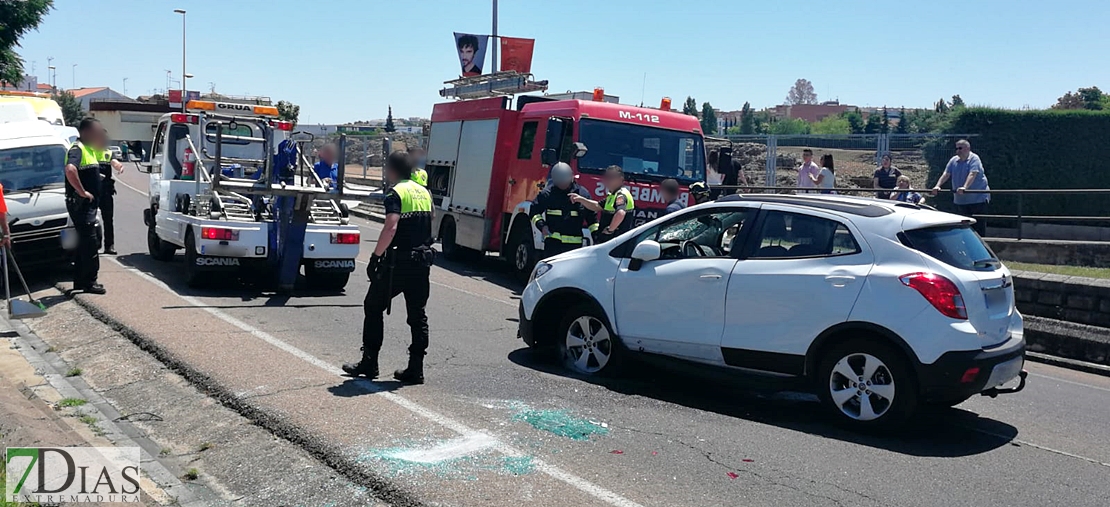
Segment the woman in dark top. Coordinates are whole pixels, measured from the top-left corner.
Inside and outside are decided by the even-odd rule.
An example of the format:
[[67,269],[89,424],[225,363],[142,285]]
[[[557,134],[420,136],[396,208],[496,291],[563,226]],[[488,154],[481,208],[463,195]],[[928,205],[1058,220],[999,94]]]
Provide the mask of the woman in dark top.
[[[891,165],[892,159],[890,154],[884,154],[882,158],[881,167],[874,172],[873,179],[873,188],[892,189],[896,188],[898,178],[903,174],[896,168]],[[875,196],[880,199],[891,199],[891,192],[883,191],[878,191]]]

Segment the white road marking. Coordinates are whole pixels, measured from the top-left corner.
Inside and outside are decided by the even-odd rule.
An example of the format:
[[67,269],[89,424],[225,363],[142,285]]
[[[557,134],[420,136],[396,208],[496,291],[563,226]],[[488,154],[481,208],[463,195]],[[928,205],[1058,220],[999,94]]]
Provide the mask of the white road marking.
[[[192,305],[286,352],[335,376],[344,375],[341,369],[271,335],[206,304],[197,298],[179,294],[163,282],[136,269],[125,266],[116,259],[110,257],[108,260],[128,272],[135,275]],[[478,440],[489,437],[491,447],[508,456],[515,457],[527,456],[526,454],[507,443],[482,431],[470,427],[462,422],[434,411],[395,393],[384,391],[371,381],[362,379],[354,383],[366,391],[375,393],[380,397],[435,423],[458,433],[466,440]],[[534,457],[532,462],[536,469],[547,475],[611,505],[621,507],[642,507],[638,503],[563,470],[540,459]]]
[[115,181],[123,186],[136,192],[145,197],[149,197],[148,192],[141,190],[130,185],[117,178]]
[[497,442],[494,438],[484,434],[476,434],[471,436],[452,440],[430,448],[416,449],[402,451],[391,453],[388,457],[405,461],[426,464],[433,464],[452,460],[476,453],[495,446]]
[[1064,383],[1079,386],[1085,387],[1106,392],[1110,392],[1110,388],[1101,387],[1074,381],[1064,379],[1052,376],[1031,372],[1029,372],[1029,375]]
[[1063,456],[1081,460],[1094,464],[1106,467],[1110,467],[1110,463],[1103,462],[1096,459],[1083,456],[1037,444],[990,431],[963,425],[957,426],[982,434],[999,438],[1003,440],[1038,449]]

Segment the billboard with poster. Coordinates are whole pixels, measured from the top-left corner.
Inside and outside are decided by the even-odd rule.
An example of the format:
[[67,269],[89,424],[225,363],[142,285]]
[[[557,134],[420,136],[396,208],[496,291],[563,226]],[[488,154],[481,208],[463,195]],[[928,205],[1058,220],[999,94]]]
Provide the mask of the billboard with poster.
[[501,59],[501,71],[516,71],[523,74],[530,73],[534,43],[534,39],[530,39],[510,37],[500,37]]
[[483,74],[482,67],[484,63],[489,37],[488,35],[482,35],[468,34],[455,32],[454,35],[461,69],[462,77],[468,77],[477,76]]

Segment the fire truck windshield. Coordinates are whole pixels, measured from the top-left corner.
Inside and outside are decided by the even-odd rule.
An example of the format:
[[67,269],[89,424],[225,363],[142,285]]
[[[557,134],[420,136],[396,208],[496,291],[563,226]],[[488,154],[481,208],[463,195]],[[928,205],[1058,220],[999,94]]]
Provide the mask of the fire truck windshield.
[[635,180],[659,180],[672,177],[686,184],[705,180],[705,155],[702,138],[696,134],[645,126],[591,119],[581,119],[579,141],[586,145],[588,151],[578,162],[579,170],[586,173],[600,173],[613,164],[620,166],[628,179]]

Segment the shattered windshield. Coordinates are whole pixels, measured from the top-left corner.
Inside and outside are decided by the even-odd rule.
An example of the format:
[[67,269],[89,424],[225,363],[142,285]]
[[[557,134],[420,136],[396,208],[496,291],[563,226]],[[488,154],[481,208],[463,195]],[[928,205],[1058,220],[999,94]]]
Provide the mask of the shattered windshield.
[[631,124],[589,119],[581,119],[579,140],[588,148],[587,154],[579,160],[579,170],[589,173],[598,173],[612,165],[621,166],[627,179],[656,180],[674,178],[686,184],[705,180],[705,159],[703,141],[697,134]]

